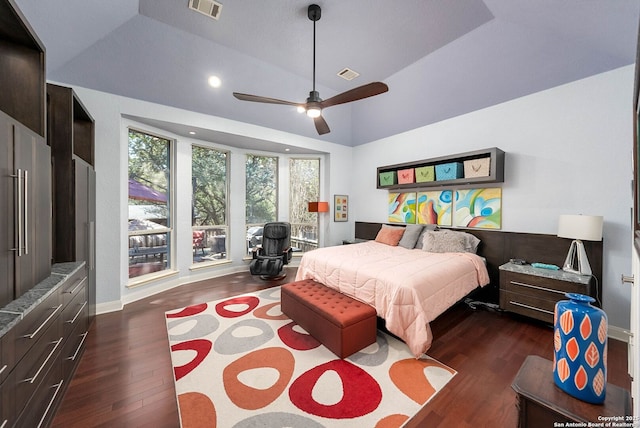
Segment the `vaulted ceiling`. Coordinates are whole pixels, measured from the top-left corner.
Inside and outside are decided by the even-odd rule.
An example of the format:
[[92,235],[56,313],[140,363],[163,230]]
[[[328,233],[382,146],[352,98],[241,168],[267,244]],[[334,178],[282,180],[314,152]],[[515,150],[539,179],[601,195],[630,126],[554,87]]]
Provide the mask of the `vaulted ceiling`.
[[[372,81],[385,81],[390,92],[346,105],[332,107],[323,112],[332,132],[319,138],[311,120],[288,106],[241,102],[231,95],[238,91],[303,103],[312,87],[313,24],[307,17],[307,3],[294,0],[223,0],[219,21],[189,9],[187,0],[15,0],[47,48],[47,78],[51,80],[254,124],[350,146],[361,144],[630,64],[635,61],[640,4],[638,0],[407,0],[396,2],[373,0],[318,0],[323,16],[317,23],[317,89],[323,99]],[[346,66],[361,74],[349,82],[336,75]],[[206,82],[210,74],[221,77],[222,87],[212,88]]]

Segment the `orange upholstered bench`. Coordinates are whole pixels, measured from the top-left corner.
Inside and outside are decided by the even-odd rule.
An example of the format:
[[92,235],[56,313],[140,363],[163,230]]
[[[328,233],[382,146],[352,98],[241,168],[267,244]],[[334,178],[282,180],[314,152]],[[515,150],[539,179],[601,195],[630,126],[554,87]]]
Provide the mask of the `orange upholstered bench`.
[[345,358],[375,342],[377,331],[376,310],[372,307],[312,280],[302,280],[282,285],[281,290],[281,311],[289,317],[340,358]]

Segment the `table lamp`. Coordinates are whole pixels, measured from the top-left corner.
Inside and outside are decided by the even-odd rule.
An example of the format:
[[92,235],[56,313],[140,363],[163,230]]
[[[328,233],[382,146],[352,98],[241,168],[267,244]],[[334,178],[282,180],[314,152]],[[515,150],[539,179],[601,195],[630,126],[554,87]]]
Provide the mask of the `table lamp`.
[[563,238],[568,238],[573,239],[563,267],[563,271],[584,275],[593,275],[582,240],[593,241],[598,241],[602,240],[603,221],[603,216],[575,215],[560,215],[559,219],[557,236]]

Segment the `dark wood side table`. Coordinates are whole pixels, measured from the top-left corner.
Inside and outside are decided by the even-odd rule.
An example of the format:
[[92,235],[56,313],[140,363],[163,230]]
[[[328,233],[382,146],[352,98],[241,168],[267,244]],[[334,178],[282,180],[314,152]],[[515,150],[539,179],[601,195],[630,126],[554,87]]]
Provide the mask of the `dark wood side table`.
[[[566,272],[562,270],[555,270],[535,268],[530,265],[517,265],[510,262],[499,266],[500,276],[500,308],[504,310],[527,316],[552,324],[555,305],[558,301],[566,299],[565,292],[584,294],[597,298],[597,292],[592,277]],[[595,305],[600,306],[600,301]]]
[[[633,424],[631,398],[628,391],[611,384],[607,384],[605,402],[600,405],[591,404],[575,398],[566,393],[556,386],[553,379],[552,362],[541,357],[530,355],[525,360],[513,382],[512,387],[516,393],[519,412],[519,428],[535,428],[581,426],[601,426],[606,427],[608,422],[614,422],[621,425],[608,425],[633,428],[637,428],[639,423]],[[569,422],[576,423],[583,423],[586,425],[573,425]]]

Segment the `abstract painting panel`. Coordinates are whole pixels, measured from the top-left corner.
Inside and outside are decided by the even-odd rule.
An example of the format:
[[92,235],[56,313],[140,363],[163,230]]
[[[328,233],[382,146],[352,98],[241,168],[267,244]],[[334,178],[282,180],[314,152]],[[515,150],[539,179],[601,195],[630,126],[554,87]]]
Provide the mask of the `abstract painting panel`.
[[417,195],[417,220],[418,224],[433,224],[445,226],[452,226],[452,197],[453,193],[450,189],[444,191],[435,191],[419,192]]
[[454,206],[453,227],[459,227],[479,228],[488,229],[501,229],[501,188],[487,188],[483,189],[475,189],[455,190]]
[[388,221],[391,223],[405,223],[412,224],[416,223],[416,192],[411,192],[399,193],[391,192],[388,194],[389,202]]

